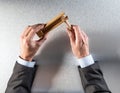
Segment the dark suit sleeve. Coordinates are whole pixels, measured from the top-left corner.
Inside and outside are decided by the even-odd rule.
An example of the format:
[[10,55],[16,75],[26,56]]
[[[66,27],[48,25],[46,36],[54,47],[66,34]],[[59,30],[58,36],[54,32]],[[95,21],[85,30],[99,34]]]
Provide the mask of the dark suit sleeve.
[[106,83],[104,79],[102,71],[101,71],[99,66],[97,62],[94,64],[84,68],[80,68],[80,65],[78,68],[81,78],[81,80],[85,93],[111,93],[108,88]]
[[6,89],[5,93],[31,93],[31,88],[33,81],[36,70],[36,65],[34,68],[26,67],[22,65],[21,65],[16,62],[13,72],[12,76],[11,76]]

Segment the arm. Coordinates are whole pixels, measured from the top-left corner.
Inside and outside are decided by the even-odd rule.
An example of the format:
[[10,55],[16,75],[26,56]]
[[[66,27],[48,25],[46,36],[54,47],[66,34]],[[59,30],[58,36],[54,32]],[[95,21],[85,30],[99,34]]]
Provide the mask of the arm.
[[22,34],[20,40],[21,44],[21,48],[20,55],[14,67],[14,69],[7,86],[5,93],[31,93],[31,89],[35,74],[37,66],[36,68],[35,63],[34,61],[33,63],[33,58],[35,54],[39,48],[46,39],[46,37],[41,38],[43,39],[37,40],[32,40],[32,39],[37,31],[38,31],[44,27],[44,25],[38,24],[36,25],[30,26],[26,28],[26,29]]
[[81,78],[82,83],[85,93],[111,93],[108,88],[103,76],[103,74],[99,67],[98,63],[94,62],[93,58],[92,57],[89,52],[89,44],[87,35],[78,27],[80,26],[72,26],[71,30],[67,29],[67,32],[70,39],[71,46],[73,53],[78,59],[79,60],[78,64],[78,68]]
[[31,88],[35,73],[36,69],[36,67],[32,68],[24,66],[16,62],[15,67],[14,65],[14,69],[12,75],[9,80],[5,93],[31,93],[30,90],[31,92]]
[[107,86],[107,85],[104,79],[103,74],[97,62],[92,65],[88,66],[84,68],[81,68],[79,65],[78,69],[81,77],[81,81],[84,89],[85,91],[85,93],[111,93]]

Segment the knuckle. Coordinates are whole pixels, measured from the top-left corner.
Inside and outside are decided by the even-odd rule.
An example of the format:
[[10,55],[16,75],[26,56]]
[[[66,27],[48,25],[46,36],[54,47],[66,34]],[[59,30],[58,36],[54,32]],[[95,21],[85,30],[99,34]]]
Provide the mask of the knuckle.
[[31,31],[35,30],[33,29],[35,28],[31,27]]
[[25,40],[26,45],[29,46],[30,46],[30,41],[29,40]]
[[27,27],[31,27],[29,24]]
[[29,25],[25,28],[30,29],[32,27]]
[[28,43],[30,42],[29,39],[25,39],[25,42]]

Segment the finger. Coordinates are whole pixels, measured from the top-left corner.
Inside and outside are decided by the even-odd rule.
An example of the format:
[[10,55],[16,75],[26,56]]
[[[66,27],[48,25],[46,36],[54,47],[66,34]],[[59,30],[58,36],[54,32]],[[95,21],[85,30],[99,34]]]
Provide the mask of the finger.
[[83,31],[82,32],[85,38],[88,38],[87,34]]
[[33,24],[35,25],[31,25],[32,29],[34,29],[36,33],[36,29],[39,25],[40,24]]
[[45,24],[41,23],[42,24],[35,24],[30,26],[35,30],[35,32],[39,31],[37,30],[43,28]]
[[36,28],[36,32],[37,32],[44,28],[45,26],[45,24],[39,24]]
[[88,38],[87,34],[83,31],[82,32],[83,38],[83,42],[86,44],[88,44]]
[[43,28],[44,26],[44,24],[36,24],[31,26],[31,30],[29,31],[28,36],[27,35],[28,40],[32,40],[36,32]]
[[84,38],[87,39],[88,39],[88,38],[87,34],[83,31],[81,31],[83,35]]
[[80,43],[81,42],[83,37],[81,32],[81,28],[80,30],[79,26],[73,26],[74,32],[75,30],[75,35],[76,43]]
[[32,25],[33,26],[45,25],[44,23],[40,23]]
[[28,27],[26,27],[22,34],[23,37],[27,36],[28,33],[31,28],[29,25]]
[[23,31],[21,35],[24,36],[26,32],[27,31],[29,26],[27,26],[24,31]]
[[47,38],[46,37],[42,37],[42,38],[36,41],[36,42],[39,46],[42,45]]
[[72,43],[76,42],[75,41],[75,35],[74,31],[71,30],[71,32],[68,28],[67,31],[71,44]]
[[27,37],[28,40],[32,40],[35,34],[35,30],[32,28],[29,33]]
[[42,37],[47,38],[48,37],[48,33],[47,33]]
[[75,33],[75,37],[78,38],[80,37],[79,33],[80,29],[78,26],[74,25],[73,28]]

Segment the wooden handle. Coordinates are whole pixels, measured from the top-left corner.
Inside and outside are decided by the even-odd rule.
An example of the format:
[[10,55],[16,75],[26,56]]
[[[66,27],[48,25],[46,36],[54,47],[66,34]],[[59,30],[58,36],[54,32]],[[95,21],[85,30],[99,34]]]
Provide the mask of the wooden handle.
[[71,30],[71,25],[68,20],[65,20],[66,25],[67,25],[69,30]]
[[40,37],[44,35],[48,32],[55,28],[67,20],[68,19],[67,15],[66,17],[64,12],[61,12],[61,13],[48,22],[47,23],[45,27],[41,30],[37,32],[37,35]]

